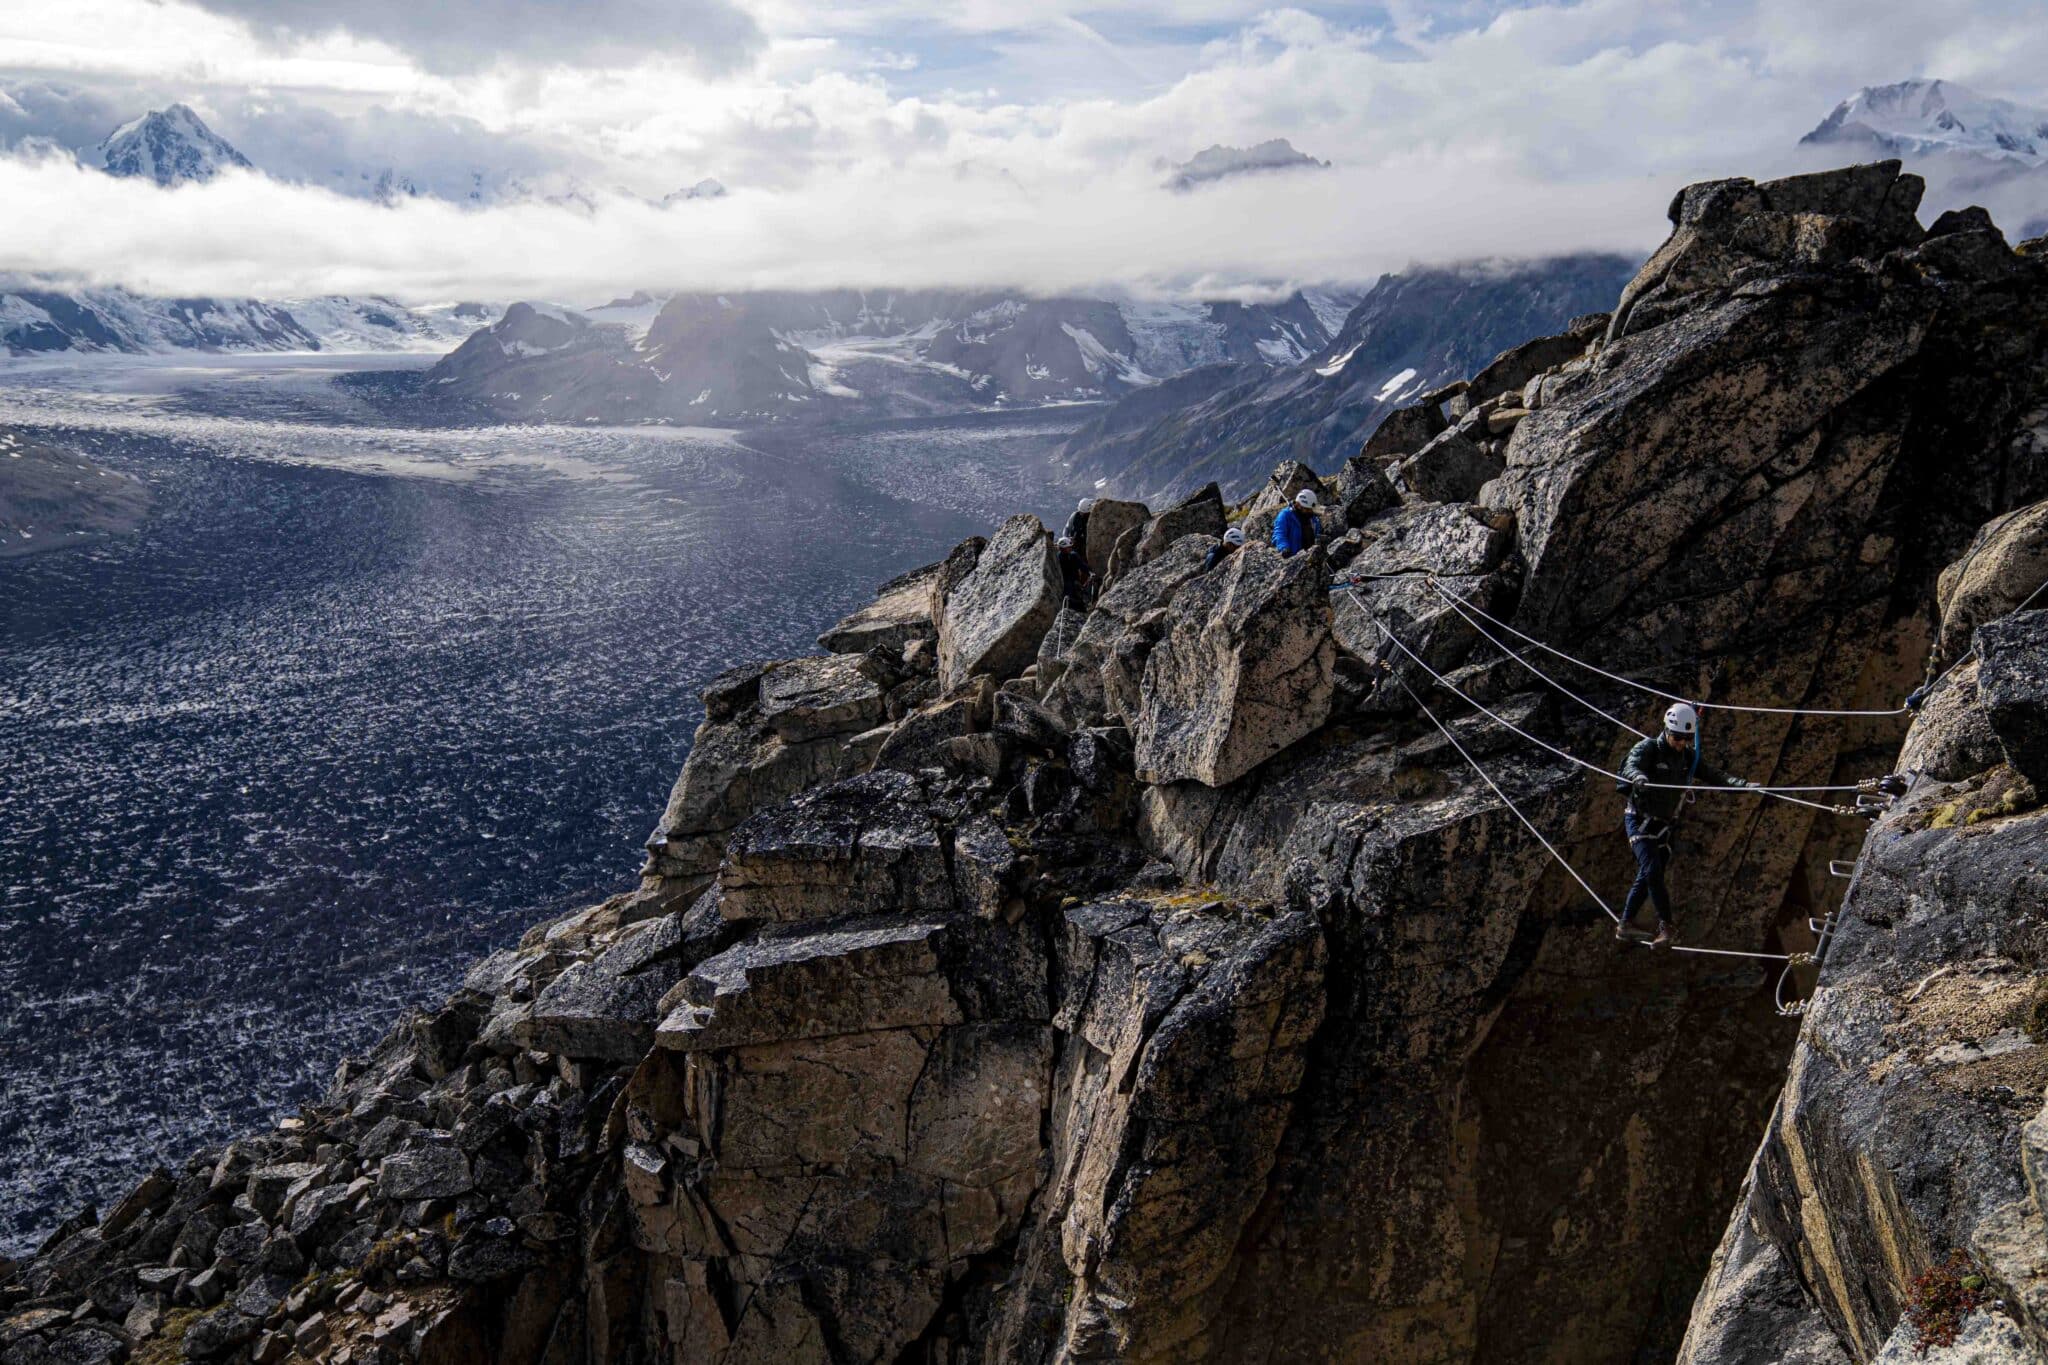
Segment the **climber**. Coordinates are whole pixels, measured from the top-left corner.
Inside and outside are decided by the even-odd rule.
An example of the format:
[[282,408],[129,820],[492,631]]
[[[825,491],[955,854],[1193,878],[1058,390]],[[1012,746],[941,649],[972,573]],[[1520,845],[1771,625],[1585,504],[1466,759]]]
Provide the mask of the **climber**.
[[1092,584],[1092,574],[1084,556],[1075,546],[1074,538],[1063,534],[1057,541],[1058,563],[1062,581],[1063,601],[1066,606],[1084,613],[1089,609],[1089,597]]
[[1633,747],[1623,765],[1617,789],[1629,795],[1624,823],[1638,868],[1615,933],[1620,940],[1638,936],[1631,923],[1646,897],[1654,903],[1658,929],[1650,945],[1665,948],[1673,942],[1673,919],[1666,875],[1673,854],[1672,833],[1685,787],[1697,783],[1735,787],[1753,787],[1757,784],[1732,777],[1701,761],[1698,754],[1698,713],[1690,704],[1679,702],[1666,709],[1663,734],[1644,738]]
[[1274,520],[1271,538],[1273,546],[1285,558],[1314,546],[1320,537],[1321,523],[1315,511],[1319,501],[1314,490],[1305,488],[1298,492],[1292,504],[1282,510]]
[[1085,553],[1087,538],[1089,518],[1096,500],[1091,497],[1082,497],[1078,502],[1077,509],[1070,517],[1062,533],[1063,537],[1070,540]]
[[1205,573],[1222,564],[1244,544],[1245,537],[1241,528],[1233,526],[1226,530],[1220,542],[1208,551],[1201,571]]

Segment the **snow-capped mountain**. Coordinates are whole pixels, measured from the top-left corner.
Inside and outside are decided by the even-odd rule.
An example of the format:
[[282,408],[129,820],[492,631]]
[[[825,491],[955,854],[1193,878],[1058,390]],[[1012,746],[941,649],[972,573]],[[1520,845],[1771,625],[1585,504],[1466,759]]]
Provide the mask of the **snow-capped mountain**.
[[1806,144],[1850,143],[1871,147],[1885,155],[1906,158],[1956,152],[2038,166],[2048,161],[2048,112],[1985,96],[1944,80],[1917,79],[1865,88],[1840,104],[1802,142]]
[[1331,163],[1300,152],[1285,138],[1270,140],[1245,148],[1216,144],[1198,152],[1187,161],[1167,168],[1172,172],[1166,187],[1178,191],[1186,191],[1199,184],[1240,175],[1303,169],[1328,169]]
[[428,375],[428,395],[507,416],[561,420],[658,420],[732,424],[802,415],[906,416],[1012,405],[1105,400],[1147,388],[1197,365],[1235,363],[1259,369],[1294,363],[1323,349],[1350,298],[1340,293],[1295,294],[1275,304],[1152,304],[1081,298],[1037,299],[1005,294],[829,291],[627,297],[585,312],[516,305],[500,323],[476,335]]
[[385,298],[336,296],[282,301],[206,298],[154,298],[117,288],[54,290],[0,284],[0,356],[63,352],[151,354],[184,351],[400,351],[441,352],[499,314],[495,306],[470,303],[411,309]]
[[226,169],[255,170],[251,162],[206,125],[187,105],[176,103],[163,110],[150,111],[116,129],[100,145],[102,164],[110,175],[147,178],[164,187],[210,180]]

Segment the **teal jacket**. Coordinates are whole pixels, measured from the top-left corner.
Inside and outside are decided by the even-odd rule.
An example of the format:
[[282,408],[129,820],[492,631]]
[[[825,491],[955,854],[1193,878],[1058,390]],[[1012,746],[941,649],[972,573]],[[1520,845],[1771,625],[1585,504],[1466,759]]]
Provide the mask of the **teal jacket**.
[[1690,752],[1672,749],[1659,734],[1640,740],[1631,750],[1621,769],[1621,776],[1628,781],[1617,790],[1630,791],[1629,783],[1639,780],[1652,785],[1638,797],[1631,797],[1631,806],[1640,813],[1665,822],[1674,819],[1678,813],[1684,793],[1673,788],[1689,785],[1745,786],[1744,780],[1730,776],[1702,760],[1696,766]]

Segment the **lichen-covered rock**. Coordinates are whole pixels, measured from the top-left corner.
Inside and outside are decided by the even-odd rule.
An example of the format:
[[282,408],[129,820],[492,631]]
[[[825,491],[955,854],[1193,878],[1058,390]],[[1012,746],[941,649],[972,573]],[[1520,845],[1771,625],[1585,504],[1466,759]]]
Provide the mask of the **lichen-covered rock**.
[[1359,527],[1376,514],[1399,504],[1400,497],[1381,465],[1375,461],[1362,456],[1348,459],[1335,478],[1337,500],[1349,527]]
[[1138,777],[1153,784],[1193,779],[1213,787],[1225,786],[1323,724],[1330,707],[1334,658],[1325,570],[1319,550],[1284,560],[1264,546],[1248,545],[1214,573],[1199,576],[1180,588],[1168,608],[1162,637],[1145,661],[1142,705],[1134,724]]
[[882,721],[885,712],[882,689],[864,669],[860,656],[835,655],[784,661],[768,668],[759,680],[760,716],[777,736],[789,744],[861,732]]
[[[2041,1036],[2042,1001],[2048,998],[2048,957],[2037,924],[2048,912],[2048,891],[2037,866],[2048,823],[2031,788],[1998,767],[1957,781],[1923,780],[1872,828],[1763,1145],[1756,1153],[1725,1244],[1697,1298],[1684,1359],[1691,1365],[1725,1365],[1773,1356],[1776,1341],[1817,1321],[1849,1360],[1910,1359],[1917,1355],[1916,1336],[1902,1318],[1915,1276],[1937,1270],[1958,1249],[2019,1321],[1999,1320],[1991,1354],[1976,1347],[1956,1359],[2033,1359],[2048,1354],[2048,1295],[2036,1275],[2044,1232],[2039,1132],[2048,1132],[2041,1096],[2048,1083],[2048,1049]],[[1948,688],[1929,701],[1931,714],[1983,705],[1972,689]]]
[[1035,517],[1024,515],[1009,519],[976,559],[973,568],[946,589],[937,615],[939,646],[938,663],[941,686],[949,691],[981,673],[1004,679],[1015,676],[1034,660],[1044,633],[1058,612],[1061,584],[1052,539]]
[[690,945],[681,912],[629,927],[612,946],[589,961],[572,963],[542,991],[530,1011],[512,1029],[520,1045],[542,1052],[619,1062],[635,1061],[651,1046],[660,1001],[681,977]]

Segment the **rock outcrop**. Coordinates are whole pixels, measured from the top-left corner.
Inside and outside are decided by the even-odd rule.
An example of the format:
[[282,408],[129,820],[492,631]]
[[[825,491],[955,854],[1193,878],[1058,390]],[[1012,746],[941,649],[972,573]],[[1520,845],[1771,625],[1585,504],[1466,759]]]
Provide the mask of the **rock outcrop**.
[[[1974,772],[1920,773],[1911,791],[1878,821],[1858,863],[1780,1097],[1693,1315],[1681,1359],[1695,1365],[1796,1358],[1840,1363],[1924,1358],[1931,1292],[1976,1276],[1979,1289],[1956,1349],[1927,1351],[1926,1360],[2037,1360],[2048,1356],[2048,1294],[2040,1279],[2048,1231],[2042,1161],[2048,1154],[2048,966],[2041,926],[2048,917],[2048,889],[2039,866],[2048,828],[2036,781],[1993,748]],[[2039,668],[2048,614],[2029,612],[1983,623],[1976,647],[2001,680],[1990,689],[1958,676],[1943,682],[1918,719],[1905,758],[1921,757],[1927,735],[1953,729],[1967,712],[1994,729],[2002,707],[2016,739],[2034,731],[2010,725],[2011,709],[2048,705],[2048,675]]]
[[[1778,183],[1720,182],[1679,196],[1672,238],[1615,312],[1502,355],[1475,380],[1417,398],[1416,440],[1458,438],[1497,460],[1397,501],[1376,455],[1336,475],[1283,466],[1269,504],[1305,485],[1336,493],[1326,545],[1286,560],[1256,542],[1204,572],[1222,506],[1209,495],[1122,529],[1122,569],[1089,612],[1061,611],[1048,534],[1028,516],[963,545],[826,634],[828,656],[751,665],[718,677],[637,889],[529,932],[281,1127],[152,1175],[100,1219],[81,1215],[0,1280],[0,1360],[427,1360],[559,1365],[845,1361],[1646,1360],[1895,1361],[1914,1348],[1914,1277],[1956,1264],[1958,1351],[2042,1352],[2040,1152],[2048,1149],[2039,863],[2048,612],[2022,611],[2039,518],[2023,510],[1984,534],[1980,581],[1959,561],[1984,523],[2048,494],[2048,263],[1969,220],[1929,237],[1911,221],[1914,184],[1893,165]],[[1655,954],[1615,942],[1606,916],[1632,870],[1613,785],[1573,761],[1610,768],[1662,703],[1542,655],[1588,710],[1505,654],[1473,607],[1572,654],[1702,701],[1873,713],[1710,712],[1710,759],[1766,785],[1837,787],[1893,770],[1919,775],[1878,821],[1746,792],[1705,793],[1686,815],[1675,876],[1684,944],[1776,957]],[[1910,731],[1896,714],[1944,625],[1968,621],[1975,653],[1942,676]],[[1801,1035],[1773,1006],[1811,985],[1816,923],[1835,925]]]
[[1001,679],[1014,676],[1035,659],[1041,639],[1058,611],[1061,581],[1051,536],[1033,516],[1012,517],[980,553],[970,570],[955,582],[944,584],[937,610],[939,678],[948,690],[981,673]]

